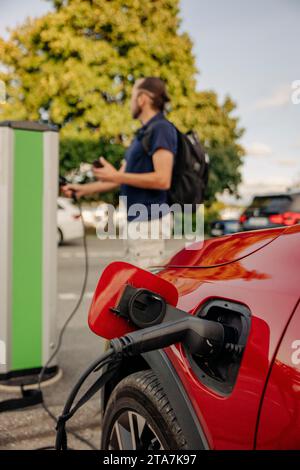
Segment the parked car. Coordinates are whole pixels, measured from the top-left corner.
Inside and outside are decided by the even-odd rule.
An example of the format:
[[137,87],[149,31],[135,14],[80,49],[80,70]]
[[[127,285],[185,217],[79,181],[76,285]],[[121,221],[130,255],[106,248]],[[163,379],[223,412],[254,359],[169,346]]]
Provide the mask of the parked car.
[[[97,207],[85,207],[83,210],[83,218],[86,226],[91,227],[95,229],[100,228],[105,230],[108,224],[109,220],[109,208],[108,204],[104,203],[100,203]],[[127,212],[121,207],[116,207],[112,215],[112,221],[117,230],[122,230],[127,220]]]
[[212,237],[216,237],[235,233],[241,230],[241,228],[239,220],[232,219],[228,220],[221,220],[213,221],[211,224],[210,230],[210,234]]
[[243,230],[253,230],[265,228],[271,228],[281,226],[288,226],[296,224],[300,222],[300,192],[289,192],[291,193],[269,194],[270,195],[255,196],[251,204],[243,213],[240,218],[241,226]]
[[59,197],[57,201],[57,242],[60,246],[63,242],[72,240],[83,237],[83,227],[82,222],[80,218],[80,213],[78,208],[74,204],[71,199]]
[[207,240],[197,249],[184,249],[174,256],[157,275],[175,285],[179,293],[178,307],[194,315],[233,327],[237,333],[233,344],[242,346],[223,353],[218,357],[206,359],[191,353],[180,344],[123,360],[119,375],[107,384],[102,394],[102,449],[116,450],[203,449],[300,449],[300,225],[289,227],[241,233]]
[[102,202],[96,207],[87,207],[89,206],[84,207],[82,212],[85,225],[88,227],[90,227],[95,229],[99,226],[103,227],[104,229],[107,225],[108,221],[108,206],[107,204]]

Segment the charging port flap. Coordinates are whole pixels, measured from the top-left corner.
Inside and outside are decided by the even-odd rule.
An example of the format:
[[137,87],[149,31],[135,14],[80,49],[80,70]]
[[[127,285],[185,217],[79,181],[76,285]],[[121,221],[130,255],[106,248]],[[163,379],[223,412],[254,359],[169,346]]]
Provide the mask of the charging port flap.
[[[98,282],[89,312],[88,322],[91,330],[96,334],[107,339],[119,337],[136,329],[127,321],[125,313],[127,312],[118,311],[120,306],[120,300],[127,286],[131,286],[137,288],[148,289],[162,298],[170,305],[176,306],[178,301],[178,292],[175,286],[166,280],[150,272],[125,262],[112,262],[104,270]],[[145,300],[141,294],[139,300],[140,311],[136,310],[136,317],[141,316],[145,307]],[[152,302],[152,306],[159,307],[159,301],[153,297]],[[147,309],[148,314],[150,309]]]

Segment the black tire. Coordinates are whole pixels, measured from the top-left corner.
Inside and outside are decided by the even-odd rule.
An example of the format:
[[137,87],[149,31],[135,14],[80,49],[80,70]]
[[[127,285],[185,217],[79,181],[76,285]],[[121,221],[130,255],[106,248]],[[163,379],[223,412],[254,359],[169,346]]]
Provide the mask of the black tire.
[[[103,419],[101,445],[102,450],[116,449],[129,450],[176,450],[187,449],[187,444],[172,408],[165,393],[156,376],[151,370],[146,370],[135,373],[123,379],[116,387],[113,391],[108,402]],[[145,426],[142,425],[145,419]],[[120,447],[120,442],[124,443]]]
[[62,232],[58,227],[57,232],[57,242],[58,246],[61,246],[63,243],[63,234]]

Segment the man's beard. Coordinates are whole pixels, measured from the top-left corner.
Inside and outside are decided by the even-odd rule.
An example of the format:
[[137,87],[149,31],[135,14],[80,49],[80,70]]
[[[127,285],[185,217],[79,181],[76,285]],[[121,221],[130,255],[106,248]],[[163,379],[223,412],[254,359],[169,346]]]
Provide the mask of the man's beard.
[[137,105],[135,109],[133,110],[132,115],[133,119],[138,119],[142,111],[142,109]]

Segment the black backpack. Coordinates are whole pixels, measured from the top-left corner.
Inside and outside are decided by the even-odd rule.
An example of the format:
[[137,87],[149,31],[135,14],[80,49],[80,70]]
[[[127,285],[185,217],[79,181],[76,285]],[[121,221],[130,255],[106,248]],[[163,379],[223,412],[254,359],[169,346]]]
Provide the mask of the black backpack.
[[[174,126],[177,133],[178,143],[177,152],[175,156],[172,179],[171,187],[168,193],[168,203],[171,205],[177,202],[181,207],[185,204],[191,204],[194,212],[196,208],[196,204],[203,204],[205,197],[205,191],[207,186],[209,173],[209,158],[204,149],[196,132],[190,130],[187,134],[182,133]],[[146,129],[142,139],[142,145],[147,154],[150,150],[150,143],[152,128],[160,121],[155,121],[152,125],[150,124]]]

